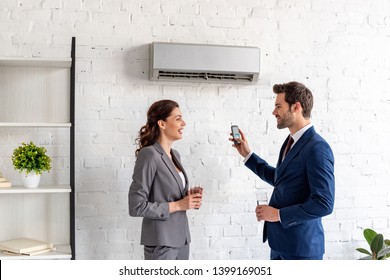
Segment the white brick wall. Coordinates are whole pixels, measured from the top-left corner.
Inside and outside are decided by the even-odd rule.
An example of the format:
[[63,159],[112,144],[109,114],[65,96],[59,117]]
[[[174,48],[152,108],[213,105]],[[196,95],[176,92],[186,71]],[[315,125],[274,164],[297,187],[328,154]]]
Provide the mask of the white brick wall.
[[[244,167],[241,160],[227,140],[231,121],[237,124],[246,132],[252,148],[272,164],[276,162],[279,149],[287,133],[276,128],[273,115],[272,84],[295,80],[303,82],[313,90],[315,98],[313,121],[317,130],[328,140],[336,156],[336,200],[334,213],[324,219],[326,235],[326,259],[355,259],[360,256],[354,248],[365,245],[361,229],[372,227],[390,237],[390,148],[387,144],[389,135],[390,41],[390,2],[369,0],[342,1],[310,0],[301,1],[281,0],[234,1],[228,0],[149,1],[135,0],[83,0],[20,1],[0,0],[0,56],[24,56],[63,57],[69,55],[71,36],[77,36],[76,158],[77,174],[77,259],[142,259],[144,250],[139,244],[141,220],[127,215],[127,193],[134,165],[134,140],[138,130],[144,124],[147,107],[157,99],[170,98],[179,102],[187,124],[184,139],[176,144],[192,183],[201,182],[206,188],[203,209],[188,212],[192,234],[191,259],[268,259],[268,245],[261,243],[261,224],[257,223],[253,211],[255,207],[254,194],[258,188],[272,190]],[[148,44],[154,41],[227,44],[256,46],[262,49],[260,82],[253,86],[152,82],[148,80]],[[12,179],[16,176],[7,157],[14,146],[25,138],[24,132],[17,129],[0,131],[0,169]],[[61,146],[62,133],[48,134],[43,131],[32,139],[51,148],[68,149]],[[64,158],[54,162],[59,170],[68,165]]]

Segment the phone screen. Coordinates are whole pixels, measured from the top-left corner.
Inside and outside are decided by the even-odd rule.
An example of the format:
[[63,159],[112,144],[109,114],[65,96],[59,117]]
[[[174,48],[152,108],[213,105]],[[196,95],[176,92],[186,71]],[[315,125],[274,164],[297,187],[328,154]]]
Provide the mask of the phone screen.
[[[231,128],[233,139],[239,139],[240,137],[240,135],[239,130],[237,125],[232,125]],[[239,144],[238,142],[234,141],[235,144]]]

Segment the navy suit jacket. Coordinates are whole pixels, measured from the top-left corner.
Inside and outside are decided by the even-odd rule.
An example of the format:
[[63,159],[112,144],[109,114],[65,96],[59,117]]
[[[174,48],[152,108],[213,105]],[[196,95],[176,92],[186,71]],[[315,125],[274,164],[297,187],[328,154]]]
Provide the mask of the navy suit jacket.
[[327,142],[311,127],[300,137],[282,162],[282,156],[288,137],[285,141],[280,151],[278,163],[276,168],[271,166],[265,161],[255,154],[250,157],[245,164],[250,169],[262,179],[274,187],[273,193],[270,200],[269,205],[280,210],[280,222],[265,222],[264,227],[263,243],[268,239],[269,245],[273,250],[294,256],[308,257],[317,256],[324,254],[324,232],[321,218],[333,212],[335,189],[334,166],[334,159],[332,151]]

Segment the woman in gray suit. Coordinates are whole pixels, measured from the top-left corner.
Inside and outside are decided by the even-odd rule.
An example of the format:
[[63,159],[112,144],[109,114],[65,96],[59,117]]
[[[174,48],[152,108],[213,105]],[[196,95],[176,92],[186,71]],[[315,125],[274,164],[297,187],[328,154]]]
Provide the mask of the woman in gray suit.
[[129,214],[134,217],[143,217],[141,237],[141,243],[144,247],[144,255],[146,260],[178,259],[183,260],[189,259],[189,252],[190,234],[186,210],[200,208],[202,201],[202,192],[189,194],[188,179],[185,171],[181,163],[179,153],[170,147],[176,141],[182,139],[183,130],[186,124],[182,117],[182,113],[177,103],[171,100],[160,100],[151,105],[147,113],[147,123],[141,128],[137,139],[138,145],[136,152],[137,159],[135,164],[132,183],[129,192]]

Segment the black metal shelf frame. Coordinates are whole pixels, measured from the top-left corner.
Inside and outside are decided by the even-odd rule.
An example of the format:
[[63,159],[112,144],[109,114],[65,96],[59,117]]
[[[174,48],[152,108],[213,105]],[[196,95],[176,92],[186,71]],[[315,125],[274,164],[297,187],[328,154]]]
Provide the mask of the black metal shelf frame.
[[75,224],[75,200],[76,196],[75,177],[75,83],[76,75],[75,77],[76,55],[76,38],[72,36],[71,55],[72,63],[71,67],[70,78],[70,121],[71,125],[70,130],[70,184],[71,188],[70,199],[70,243],[72,255],[72,260],[76,260],[75,231],[76,231]]

